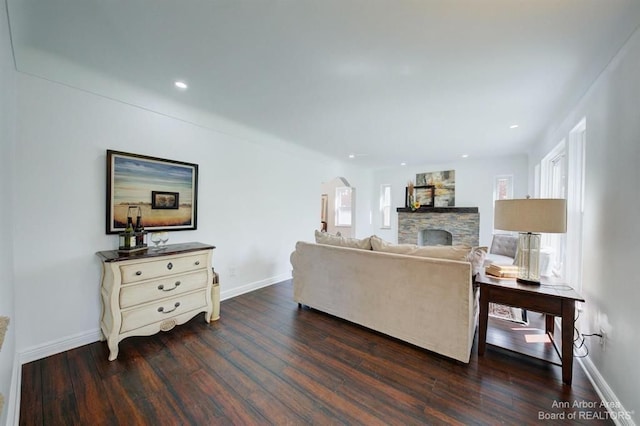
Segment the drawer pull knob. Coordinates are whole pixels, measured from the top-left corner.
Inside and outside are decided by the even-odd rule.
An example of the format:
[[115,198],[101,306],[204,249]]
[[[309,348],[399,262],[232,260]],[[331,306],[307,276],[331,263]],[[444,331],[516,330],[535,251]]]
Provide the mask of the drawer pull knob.
[[158,285],[157,289],[162,291],[167,292],[175,290],[181,283],[180,281],[176,281],[173,288],[167,289],[165,289],[163,284],[159,285]]
[[173,267],[173,265],[170,261],[167,265],[167,269],[171,270]]
[[160,307],[156,310],[161,313],[166,314],[170,313],[174,311],[180,306],[180,302],[176,302],[173,309],[165,311],[164,308],[165,307]]
[[136,270],[135,275],[138,276],[142,275],[142,271],[137,271]]
[[196,267],[197,266],[201,263],[200,262],[199,260],[195,262]]

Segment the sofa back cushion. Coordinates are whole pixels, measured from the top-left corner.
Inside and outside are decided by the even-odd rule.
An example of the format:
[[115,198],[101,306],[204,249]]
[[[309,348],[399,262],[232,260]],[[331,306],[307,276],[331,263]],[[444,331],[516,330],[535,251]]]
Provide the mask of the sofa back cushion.
[[316,243],[321,244],[329,245],[352,248],[367,250],[372,250],[371,244],[370,237],[362,239],[351,238],[324,233],[317,230],[315,232],[315,239]]
[[423,257],[435,258],[462,261],[469,261],[468,257],[471,247],[465,245],[445,246],[419,246],[411,244],[396,244],[390,243],[374,235],[371,238],[371,244],[374,251],[402,254]]

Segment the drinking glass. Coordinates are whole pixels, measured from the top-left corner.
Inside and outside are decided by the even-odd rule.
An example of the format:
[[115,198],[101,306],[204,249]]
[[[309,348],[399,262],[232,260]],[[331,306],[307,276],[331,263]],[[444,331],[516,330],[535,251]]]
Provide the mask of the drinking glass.
[[154,244],[157,250],[162,240],[161,237],[161,233],[156,232],[151,234],[151,240]]

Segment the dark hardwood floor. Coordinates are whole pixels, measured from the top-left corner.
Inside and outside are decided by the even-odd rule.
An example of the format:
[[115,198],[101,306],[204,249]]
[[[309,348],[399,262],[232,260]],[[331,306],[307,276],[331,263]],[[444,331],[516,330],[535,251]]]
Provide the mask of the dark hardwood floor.
[[[220,321],[206,325],[201,314],[185,325],[151,337],[133,337],[121,342],[118,360],[109,363],[106,343],[99,342],[23,365],[20,425],[104,425],[315,424],[399,424],[537,424],[550,419],[549,424],[613,424],[593,417],[606,418],[606,409],[583,407],[599,406],[600,400],[576,361],[572,387],[562,384],[560,367],[490,346],[484,357],[477,357],[476,341],[469,365],[457,362],[308,308],[299,309],[292,299],[292,283],[288,281],[222,302]],[[516,343],[523,340],[526,331],[514,323],[491,319],[489,329],[496,341]],[[548,344],[538,343],[539,352],[548,351]],[[541,320],[530,313],[531,322]]]

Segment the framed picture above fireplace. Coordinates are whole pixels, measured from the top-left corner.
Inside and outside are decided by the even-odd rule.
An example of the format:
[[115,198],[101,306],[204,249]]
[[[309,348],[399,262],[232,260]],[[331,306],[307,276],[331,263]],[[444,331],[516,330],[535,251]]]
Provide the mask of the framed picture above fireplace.
[[455,170],[446,170],[448,171],[429,172],[416,174],[416,186],[435,185],[435,198],[434,207],[451,207],[455,206]]
[[[427,185],[423,186],[414,186],[414,194],[415,200],[419,202],[421,208],[434,207],[435,195],[435,186],[431,185]],[[408,188],[406,188],[405,195],[405,206],[409,206],[409,195]]]
[[415,191],[415,199],[420,203],[420,207],[434,207],[435,193],[435,186],[431,185],[426,185],[424,186],[418,186],[414,187]]

